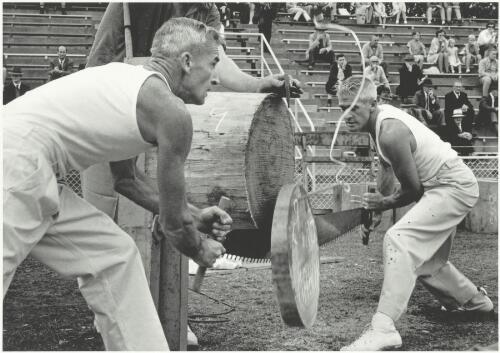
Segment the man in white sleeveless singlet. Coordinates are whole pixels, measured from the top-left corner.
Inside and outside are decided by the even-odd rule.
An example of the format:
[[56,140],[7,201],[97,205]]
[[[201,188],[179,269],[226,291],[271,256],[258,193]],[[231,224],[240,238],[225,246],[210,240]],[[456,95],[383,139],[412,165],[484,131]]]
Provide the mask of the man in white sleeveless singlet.
[[[360,131],[369,132],[376,144],[381,166],[377,178],[378,192],[361,195],[356,199],[364,207],[375,211],[376,226],[380,221],[382,211],[417,202],[402,218],[387,231],[383,244],[384,266],[384,279],[377,311],[372,319],[370,328],[350,345],[341,349],[349,351],[374,351],[400,347],[402,340],[394,324],[405,311],[417,279],[441,302],[446,309],[488,314],[494,309],[490,299],[448,261],[452,242],[457,226],[475,204],[479,195],[477,181],[472,172],[462,161],[448,143],[443,142],[437,135],[413,117],[390,105],[378,105],[375,85],[367,78],[361,89],[362,76],[353,76],[343,82],[338,91],[340,107],[345,111],[353,104],[345,119],[348,130],[352,132]],[[394,175],[402,186],[395,190]],[[362,89],[358,100],[354,102],[357,92]]]
[[[216,207],[200,210],[187,203],[185,193],[184,164],[190,149],[193,123],[184,103],[203,104],[211,84],[217,80],[214,69],[219,61],[218,49],[221,39],[216,31],[195,20],[180,18],[165,23],[158,31],[153,41],[152,56],[143,67],[117,63],[87,69],[43,85],[5,106],[3,113],[4,197],[3,260],[3,279],[4,297],[19,264],[30,255],[64,276],[78,279],[79,288],[96,318],[96,324],[107,350],[168,350],[168,345],[154,305],[138,250],[131,237],[123,231],[107,216],[65,186],[57,184],[57,179],[71,169],[82,170],[96,163],[110,162],[113,177],[120,190],[141,206],[159,215],[161,228],[179,250],[202,266],[210,266],[226,251],[218,240],[230,227],[232,220],[226,212]],[[135,169],[134,156],[158,145],[158,186]],[[213,234],[214,239],[202,237],[201,232]]]

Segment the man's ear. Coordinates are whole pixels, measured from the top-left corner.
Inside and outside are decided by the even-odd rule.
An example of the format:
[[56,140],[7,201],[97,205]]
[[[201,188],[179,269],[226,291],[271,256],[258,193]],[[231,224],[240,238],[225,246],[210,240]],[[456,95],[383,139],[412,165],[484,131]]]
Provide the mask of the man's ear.
[[192,67],[193,62],[192,59],[193,59],[191,53],[187,52],[183,52],[180,56],[181,66],[184,72],[189,73]]
[[372,101],[370,105],[370,111],[375,111],[377,109],[378,103],[377,99],[376,99]]

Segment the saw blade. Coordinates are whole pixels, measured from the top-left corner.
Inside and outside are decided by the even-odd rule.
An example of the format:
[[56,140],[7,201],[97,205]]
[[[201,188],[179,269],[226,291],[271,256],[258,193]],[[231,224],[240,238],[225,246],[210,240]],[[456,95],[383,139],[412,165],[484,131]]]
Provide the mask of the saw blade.
[[263,231],[255,229],[237,229],[231,231],[226,235],[226,239],[223,244],[229,257],[230,258],[248,262],[260,262],[263,260],[270,258],[270,235]]
[[362,208],[356,208],[354,209],[329,213],[321,215],[314,215],[315,219],[318,236],[318,242],[320,246],[352,232],[356,228],[363,224],[367,211]]

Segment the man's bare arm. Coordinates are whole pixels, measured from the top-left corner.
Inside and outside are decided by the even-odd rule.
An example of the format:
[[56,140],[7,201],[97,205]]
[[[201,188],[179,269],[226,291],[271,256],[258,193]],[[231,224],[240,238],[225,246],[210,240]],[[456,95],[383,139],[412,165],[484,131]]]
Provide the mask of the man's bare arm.
[[[114,162],[110,162],[110,166],[114,181],[114,187],[115,191],[124,196],[154,214],[159,214],[159,192],[157,183],[153,179],[148,176],[141,170],[136,167],[136,162],[137,158],[127,160]],[[188,207],[192,215],[199,230],[201,225],[199,221],[201,210],[195,206],[188,203]]]
[[384,155],[388,158],[396,177],[400,183],[400,188],[391,194],[382,198],[381,209],[384,210],[401,207],[419,200],[423,193],[423,189],[418,174],[412,150],[412,142],[414,138],[409,129],[402,123],[394,119],[383,122],[380,137],[380,147]]

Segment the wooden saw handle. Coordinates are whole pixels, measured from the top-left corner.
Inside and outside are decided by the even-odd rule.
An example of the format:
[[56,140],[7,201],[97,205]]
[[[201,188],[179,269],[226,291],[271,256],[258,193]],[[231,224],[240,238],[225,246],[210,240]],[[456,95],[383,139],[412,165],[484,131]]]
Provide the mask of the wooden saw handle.
[[[194,291],[198,293],[200,292],[201,287],[207,269],[208,268],[203,266],[199,266],[193,282],[192,289]],[[227,210],[230,208],[231,200],[228,198],[224,196],[223,195],[219,201],[218,207],[222,209],[223,210]]]

